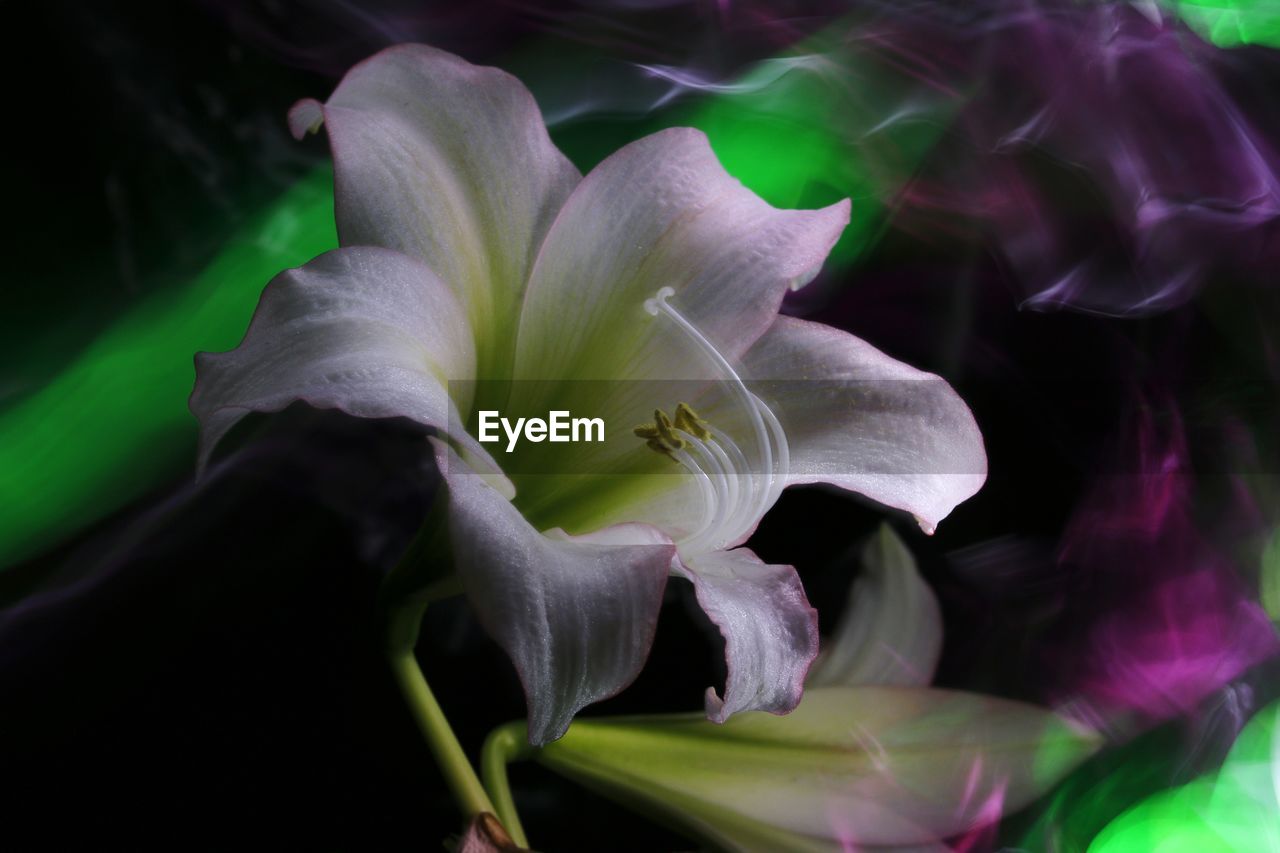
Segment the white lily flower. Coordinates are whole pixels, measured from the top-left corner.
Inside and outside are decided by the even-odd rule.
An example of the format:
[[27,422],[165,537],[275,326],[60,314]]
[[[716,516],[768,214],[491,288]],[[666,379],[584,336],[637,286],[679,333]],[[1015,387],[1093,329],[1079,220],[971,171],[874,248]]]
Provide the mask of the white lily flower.
[[[448,489],[457,573],[488,633],[510,654],[525,686],[534,743],[555,740],[590,702],[616,694],[638,674],[648,652],[668,573],[692,581],[700,604],[725,636],[729,678],[723,695],[706,693],[707,715],[719,722],[740,710],[786,712],[797,706],[806,672],[817,651],[816,621],[794,568],[764,563],[742,545],[785,486],[826,481],[913,514],[927,531],[979,488],[985,478],[986,454],[970,411],[945,382],[887,356],[838,329],[777,315],[786,290],[810,281],[849,220],[847,201],[816,211],[774,209],[725,173],[703,135],[691,129],[666,130],[623,147],[583,178],[552,144],[530,93],[512,76],[424,46],[395,46],[350,70],[326,104],[304,100],[289,115],[295,134],[326,127],[336,166],[336,215],[341,248],[280,275],[268,286],[242,345],[229,353],[199,355],[191,408],[200,420],[202,456],[246,413],[277,411],[298,400],[362,417],[410,417],[436,434],[437,458]],[[601,445],[532,444],[500,462],[475,437],[479,410],[590,413],[629,426],[679,402],[674,420],[659,412],[644,437],[615,436]],[[692,400],[666,398],[672,380],[702,391]]]

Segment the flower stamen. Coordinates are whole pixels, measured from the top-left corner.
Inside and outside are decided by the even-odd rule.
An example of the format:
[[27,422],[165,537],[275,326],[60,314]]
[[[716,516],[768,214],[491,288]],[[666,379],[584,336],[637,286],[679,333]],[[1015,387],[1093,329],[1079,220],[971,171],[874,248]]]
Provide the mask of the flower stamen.
[[636,427],[634,431],[650,448],[678,462],[694,476],[704,503],[700,525],[679,543],[693,551],[704,548],[722,549],[743,540],[775,500],[785,484],[790,461],[787,439],[776,416],[762,400],[750,391],[724,355],[700,330],[667,301],[676,291],[665,286],[643,304],[648,314],[669,318],[707,361],[745,415],[748,452],[730,435],[706,421],[685,402],[676,404],[674,420],[659,409],[654,412],[654,422]]
[[707,440],[712,436],[706,428],[706,422],[698,416],[688,404],[681,402],[676,406],[674,423],[677,429],[681,430],[701,440]]

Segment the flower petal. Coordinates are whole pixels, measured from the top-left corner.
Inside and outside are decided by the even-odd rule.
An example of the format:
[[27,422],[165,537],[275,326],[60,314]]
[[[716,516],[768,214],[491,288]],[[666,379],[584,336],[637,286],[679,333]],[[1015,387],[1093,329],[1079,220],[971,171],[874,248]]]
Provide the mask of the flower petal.
[[[238,348],[226,353],[201,353],[196,356],[197,381],[189,405],[200,422],[200,465],[206,462],[215,444],[233,425],[250,412],[275,412],[298,400],[319,408],[336,408],[361,418],[404,417],[444,430],[457,418],[457,408],[446,390],[445,379],[473,375],[474,351],[468,324],[455,296],[429,268],[411,257],[385,249],[358,247],[329,251],[302,267],[281,273],[267,285],[246,335]],[[484,459],[489,455],[477,445],[468,449]]]
[[801,705],[790,715],[743,714],[718,727],[686,715],[580,720],[562,740],[535,754],[536,760],[610,796],[647,805],[730,849],[862,849],[868,845],[927,844],[984,826],[1036,799],[1097,748],[1098,736],[1046,710],[1017,702],[944,690],[892,687],[831,687],[808,690]]
[[[350,70],[321,110],[334,154],[337,227],[342,245],[376,245],[400,250],[425,260],[461,297],[478,337],[479,376],[505,375],[520,301],[533,257],[557,211],[581,176],[550,140],[533,97],[517,79],[498,69],[471,65],[457,56],[421,45],[398,45],[379,53]],[[317,124],[315,101],[303,101],[290,113],[293,130],[298,135]]]
[[[787,289],[813,277],[849,220],[848,201],[819,210],[777,210],[725,173],[701,131],[680,127],[657,133],[624,147],[595,168],[574,191],[548,233],[533,270],[520,322],[515,371],[512,383],[509,410],[537,412],[551,408],[601,417],[609,424],[633,425],[653,419],[654,408],[669,409],[708,380],[728,378],[712,352],[732,363],[769,326]],[[544,472],[568,467],[593,475],[571,482],[521,480],[522,505],[547,522],[580,531],[641,517],[627,514],[626,503],[664,501],[666,492],[691,486],[691,478],[676,475],[628,431],[595,447],[544,445]],[[691,334],[669,315],[651,315],[644,304],[668,286],[674,291],[667,303],[697,331]],[[553,455],[565,462],[551,465]]]
[[933,592],[920,576],[914,558],[903,541],[888,524],[883,524],[864,550],[863,572],[854,583],[847,608],[829,641],[825,644],[806,681],[809,688],[825,685],[927,686],[932,681],[941,651],[942,637],[941,611]]
[[790,446],[790,484],[825,482],[855,491],[886,505],[911,512],[928,534],[958,504],[974,494],[986,479],[987,463],[982,437],[968,407],[943,379],[902,364],[848,333],[816,323],[781,316],[744,357],[744,368],[754,392],[771,406],[784,427]]
[[690,374],[688,354],[668,355],[669,322],[645,312],[644,303],[665,286],[675,289],[671,302],[731,361],[767,329],[787,289],[813,277],[849,220],[848,200],[820,210],[777,210],[725,173],[702,133],[686,127],[659,132],[626,146],[601,163],[575,189],[549,231],[532,272],[520,325],[516,367],[518,379],[670,379]]
[[794,709],[802,696],[805,676],[818,650],[817,613],[809,604],[794,567],[764,564],[751,550],[741,549],[704,553],[674,569],[693,582],[698,603],[724,636],[727,671],[725,694],[722,700],[710,686],[705,695],[707,717],[720,724],[739,711],[761,710],[782,715]]
[[450,530],[459,576],[484,628],[510,656],[519,673],[529,706],[529,739],[536,745],[560,738],[580,708],[618,693],[638,675],[650,648],[674,548],[671,544],[618,545],[617,541],[630,541],[643,532],[602,531],[599,538],[544,535],[533,529],[511,503],[470,470],[452,450],[435,440],[438,464],[448,484]]

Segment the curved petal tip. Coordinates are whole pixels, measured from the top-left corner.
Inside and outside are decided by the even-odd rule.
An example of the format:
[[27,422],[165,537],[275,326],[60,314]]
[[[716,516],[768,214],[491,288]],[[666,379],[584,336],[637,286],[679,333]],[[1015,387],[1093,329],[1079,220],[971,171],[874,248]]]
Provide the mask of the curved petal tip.
[[290,131],[295,139],[300,140],[309,133],[317,133],[324,122],[324,113],[322,104],[318,100],[307,98],[299,101],[290,108],[287,118]]
[[818,651],[817,612],[810,606],[794,567],[766,564],[747,548],[701,554],[692,561],[682,561],[676,572],[692,581],[699,605],[724,636],[727,674],[723,698],[710,686],[705,693],[705,711],[711,722],[722,723],[740,711],[761,710],[784,715],[796,707],[802,696],[805,677]]

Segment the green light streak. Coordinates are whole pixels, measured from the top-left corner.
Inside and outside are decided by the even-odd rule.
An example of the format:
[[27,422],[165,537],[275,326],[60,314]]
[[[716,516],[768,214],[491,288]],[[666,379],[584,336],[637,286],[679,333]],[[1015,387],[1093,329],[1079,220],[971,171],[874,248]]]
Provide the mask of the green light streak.
[[1242,731],[1221,770],[1180,787],[1155,794],[1120,815],[1097,836],[1089,847],[1089,853],[1127,853],[1131,851],[1159,850],[1165,853],[1213,853],[1217,851],[1280,850],[1280,745],[1277,741],[1280,702],[1260,711]]
[[158,294],[132,310],[84,350],[51,383],[0,412],[0,562],[0,566],[10,565],[137,498],[156,482],[184,468],[193,471],[196,424],[185,405],[194,380],[193,354],[199,350],[226,350],[238,344],[265,283],[280,270],[300,264],[336,245],[330,170],[324,167],[301,181],[232,237],[214,262],[184,289]]
[[1219,47],[1228,48],[1249,45],[1280,47],[1280,4],[1272,0],[1162,0],[1163,4],[1199,35]]

